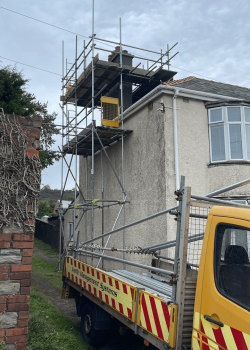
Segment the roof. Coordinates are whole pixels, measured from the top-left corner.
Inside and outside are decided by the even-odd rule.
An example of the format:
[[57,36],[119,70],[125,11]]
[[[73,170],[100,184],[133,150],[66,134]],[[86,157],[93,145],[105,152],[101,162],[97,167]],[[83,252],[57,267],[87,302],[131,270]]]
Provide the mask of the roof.
[[192,76],[191,76],[178,80],[165,82],[164,84],[169,86],[173,86],[180,87],[192,90],[206,92],[241,99],[250,100],[250,88],[242,87],[235,85],[228,84],[199,78]]

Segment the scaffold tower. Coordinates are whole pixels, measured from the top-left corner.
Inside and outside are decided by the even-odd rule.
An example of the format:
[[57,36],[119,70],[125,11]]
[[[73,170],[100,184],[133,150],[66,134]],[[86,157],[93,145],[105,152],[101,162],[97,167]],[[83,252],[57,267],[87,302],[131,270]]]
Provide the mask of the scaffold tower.
[[[68,244],[79,247],[79,224],[85,219],[86,241],[88,225],[91,225],[91,239],[94,238],[95,211],[111,207],[118,206],[117,215],[112,227],[115,229],[118,218],[122,217],[123,226],[125,226],[125,205],[130,204],[126,192],[124,174],[124,138],[131,134],[134,130],[125,130],[123,121],[124,111],[142,98],[162,82],[172,80],[176,72],[170,70],[170,62],[179,52],[170,56],[171,51],[179,43],[175,43],[172,47],[167,46],[167,50],[154,51],[129,45],[123,43],[121,17],[119,22],[120,40],[116,42],[96,37],[94,26],[94,0],[92,6],[92,34],[88,43],[84,40],[83,49],[79,50],[79,41],[77,35],[75,43],[75,57],[71,65],[64,56],[64,41],[62,45],[62,83],[60,101],[60,105],[62,112],[62,123],[61,127],[62,141],[60,149],[62,155],[61,176],[61,204],[69,173],[75,181],[75,193],[74,200],[68,209],[73,212],[72,228],[69,233],[69,239],[65,239],[63,220],[63,212],[59,210],[60,228],[60,236],[59,271],[61,259],[67,254]],[[107,159],[120,189],[120,198],[95,198],[95,157],[96,153],[101,153],[102,188],[103,186],[103,156]],[[107,152],[107,148],[116,144],[121,143],[121,152],[120,156],[121,174],[118,173]],[[86,158],[86,187],[83,192],[80,185],[79,170],[79,157]],[[125,229],[123,229],[122,243],[120,249],[123,253],[124,269],[126,264],[125,254],[129,251],[125,243]],[[104,239],[101,246],[102,256],[108,250],[108,246],[111,235],[109,235],[104,245]],[[110,53],[107,61],[100,59],[99,55],[102,51]],[[91,224],[87,220],[87,212],[91,212]],[[133,67],[133,59],[141,61]],[[63,175],[64,163],[67,167],[67,173]],[[72,170],[72,161],[75,157],[75,168]],[[88,186],[88,181],[91,177],[91,190]],[[61,241],[63,237],[64,247],[61,251]],[[106,45],[112,46],[111,50],[103,47]],[[71,155],[70,162],[66,158],[67,154]],[[136,50],[133,54],[125,49]],[[101,256],[96,267],[102,262]],[[97,119],[101,121],[101,125],[97,124]],[[94,247],[90,245],[89,249],[93,251]],[[151,57],[143,57],[147,53]],[[88,165],[89,159],[91,166],[90,170]],[[90,194],[90,198],[86,197]]]

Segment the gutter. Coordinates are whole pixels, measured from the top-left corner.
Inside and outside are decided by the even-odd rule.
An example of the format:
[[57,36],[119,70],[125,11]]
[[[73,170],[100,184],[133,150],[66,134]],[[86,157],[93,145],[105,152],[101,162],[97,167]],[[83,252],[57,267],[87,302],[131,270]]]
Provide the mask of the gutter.
[[175,166],[176,184],[176,190],[180,189],[179,188],[179,173],[178,154],[178,143],[177,124],[177,111],[176,102],[179,91],[178,89],[175,89],[175,92],[173,96],[173,110],[174,128],[174,148]]
[[151,91],[138,101],[129,107],[124,113],[124,120],[130,116],[137,111],[142,108],[148,103],[162,94],[174,95],[176,90],[178,90],[178,95],[183,97],[187,97],[200,100],[206,101],[227,100],[227,99],[240,101],[241,99],[229,96],[227,96],[198,91],[193,90],[189,89],[164,85],[159,85]]

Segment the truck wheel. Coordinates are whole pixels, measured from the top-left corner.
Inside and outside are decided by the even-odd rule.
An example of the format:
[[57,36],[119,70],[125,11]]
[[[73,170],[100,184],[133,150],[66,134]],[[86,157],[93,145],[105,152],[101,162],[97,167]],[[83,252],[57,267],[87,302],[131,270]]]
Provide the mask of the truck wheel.
[[94,345],[98,345],[102,343],[105,337],[105,330],[96,330],[94,327],[94,314],[93,310],[89,304],[85,304],[82,311],[81,324],[81,332],[83,339],[91,345],[94,346]]

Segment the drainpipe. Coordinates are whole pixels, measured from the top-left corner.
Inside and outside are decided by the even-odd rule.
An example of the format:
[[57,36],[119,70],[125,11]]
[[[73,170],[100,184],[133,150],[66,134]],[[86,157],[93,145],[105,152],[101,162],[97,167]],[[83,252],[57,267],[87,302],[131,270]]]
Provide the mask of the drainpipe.
[[176,101],[178,94],[179,90],[178,89],[174,89],[175,92],[173,98],[173,109],[174,127],[174,144],[175,162],[175,166],[176,184],[176,190],[180,189],[179,188],[179,173],[178,154],[178,143],[177,124],[177,114]]

